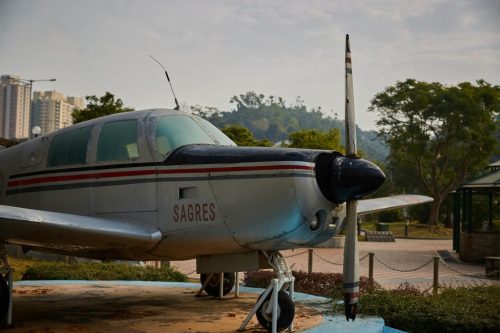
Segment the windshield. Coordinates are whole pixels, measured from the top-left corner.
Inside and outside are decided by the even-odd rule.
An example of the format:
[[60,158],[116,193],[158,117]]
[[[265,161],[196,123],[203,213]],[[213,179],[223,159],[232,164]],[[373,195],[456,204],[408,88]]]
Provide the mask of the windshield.
[[204,144],[227,145],[236,145],[219,130],[208,122],[200,118],[193,119],[193,117],[186,115],[168,115],[156,119],[156,127],[155,131],[156,147],[158,154],[165,155],[171,151],[179,147],[190,144]]

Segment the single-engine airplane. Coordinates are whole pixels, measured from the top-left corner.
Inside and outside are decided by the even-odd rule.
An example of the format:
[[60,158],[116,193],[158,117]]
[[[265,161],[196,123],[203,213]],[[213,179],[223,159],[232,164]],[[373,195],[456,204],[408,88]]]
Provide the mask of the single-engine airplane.
[[[202,118],[176,110],[154,109],[116,114],[80,123],[0,151],[0,244],[18,244],[27,249],[96,259],[117,260],[183,260],[196,258],[203,288],[212,296],[229,293],[234,283],[234,272],[273,268],[277,276],[261,296],[254,308],[240,328],[244,329],[254,313],[263,327],[273,332],[291,327],[294,315],[293,292],[293,276],[279,250],[314,246],[327,240],[339,232],[343,224],[347,226],[344,266],[346,318],[354,320],[359,287],[356,215],[432,201],[429,197],[410,195],[376,199],[360,200],[380,187],[386,177],[376,165],[357,156],[352,85],[352,73],[348,36],[346,42],[346,102],[347,154],[325,150],[238,147],[217,128]],[[10,321],[12,280],[7,277],[9,270],[7,258],[3,250],[4,275],[0,274],[0,317],[4,323]]]

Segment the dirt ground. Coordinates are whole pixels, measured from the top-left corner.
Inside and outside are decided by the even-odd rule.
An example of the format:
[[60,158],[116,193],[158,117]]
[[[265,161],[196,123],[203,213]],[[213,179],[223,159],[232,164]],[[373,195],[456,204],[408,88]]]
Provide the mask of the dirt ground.
[[[149,332],[236,332],[242,322],[257,300],[258,295],[242,293],[239,298],[229,295],[222,300],[207,296],[203,297],[194,297],[197,289],[187,288],[169,288],[154,286],[99,285],[24,286],[15,286],[14,294],[13,326],[0,331],[4,332],[47,333],[70,332],[114,333]],[[295,327],[298,331],[321,324],[322,317],[317,310],[296,303]],[[246,332],[266,332],[258,323],[254,317],[247,327]]]

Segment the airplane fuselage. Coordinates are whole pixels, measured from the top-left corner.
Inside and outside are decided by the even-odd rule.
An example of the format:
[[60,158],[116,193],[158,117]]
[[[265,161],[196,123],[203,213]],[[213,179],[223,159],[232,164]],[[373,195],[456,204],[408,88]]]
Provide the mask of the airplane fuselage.
[[157,109],[124,113],[84,122],[26,142],[0,152],[0,203],[11,206],[86,216],[95,216],[161,231],[161,238],[148,248],[133,252],[116,249],[96,255],[83,249],[46,248],[46,245],[22,244],[35,248],[75,255],[113,259],[189,259],[199,255],[244,252],[255,250],[279,250],[314,245],[326,240],[337,232],[344,213],[342,209],[324,196],[317,183],[316,166],[318,156],[332,152],[293,149],[238,147],[213,126],[200,118],[176,111]]

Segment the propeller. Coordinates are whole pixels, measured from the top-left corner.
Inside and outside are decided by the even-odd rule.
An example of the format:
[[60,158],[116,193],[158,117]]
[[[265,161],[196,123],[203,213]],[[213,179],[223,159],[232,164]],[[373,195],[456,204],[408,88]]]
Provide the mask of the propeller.
[[345,156],[337,152],[320,154],[317,159],[315,168],[317,184],[325,197],[333,203],[338,204],[346,203],[346,237],[344,251],[343,279],[345,311],[346,319],[354,320],[356,316],[359,290],[359,259],[357,233],[357,201],[379,188],[385,180],[385,176],[381,169],[374,164],[357,156],[356,129],[354,105],[351,56],[349,40],[349,35],[346,36],[345,81],[346,96],[345,105],[346,152]]
[[[350,319],[355,320],[356,315],[359,290],[359,257],[357,233],[357,200],[353,199],[349,199],[346,203],[346,223],[347,225],[344,251],[343,276],[344,300],[346,320]],[[345,91],[346,95],[345,106],[345,123],[346,155],[347,159],[355,161],[358,159],[357,154],[356,128],[353,89],[352,68],[349,35],[346,35],[345,75]]]

